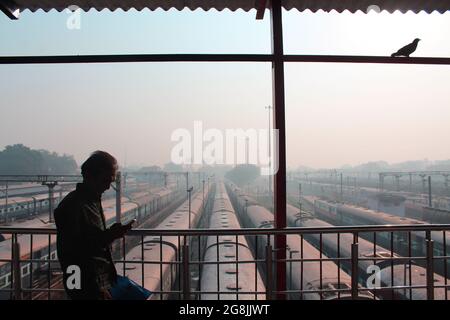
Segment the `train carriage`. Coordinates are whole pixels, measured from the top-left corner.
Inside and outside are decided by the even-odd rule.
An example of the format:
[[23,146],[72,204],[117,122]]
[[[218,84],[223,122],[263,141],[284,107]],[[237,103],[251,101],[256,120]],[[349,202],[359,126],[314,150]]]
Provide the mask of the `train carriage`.
[[[201,297],[202,300],[265,300],[265,287],[258,270],[256,263],[250,263],[254,259],[253,255],[245,237],[241,235],[237,236],[226,235],[222,236],[208,236],[203,262],[212,262],[212,264],[204,264],[202,268],[200,285]],[[241,228],[238,220],[223,183],[219,183],[216,192],[213,210],[210,220],[209,229],[237,229]],[[247,261],[248,263],[239,263],[236,261]],[[215,262],[227,262],[231,263],[220,264]],[[207,293],[209,292],[221,292],[219,293]]]

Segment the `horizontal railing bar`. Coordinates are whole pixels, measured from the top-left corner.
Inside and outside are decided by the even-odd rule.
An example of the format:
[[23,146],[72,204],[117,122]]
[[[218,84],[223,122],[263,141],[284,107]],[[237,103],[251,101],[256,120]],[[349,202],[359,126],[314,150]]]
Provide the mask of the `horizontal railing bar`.
[[[257,259],[253,260],[238,260],[216,261],[205,261],[193,260],[188,263],[191,265],[220,264],[248,264],[263,263],[267,260],[261,259]],[[282,260],[274,259],[274,261],[288,262],[326,262],[351,261],[350,257],[337,257],[333,258],[319,258],[313,259],[314,258],[280,259]],[[183,262],[178,260],[171,261],[149,260],[114,260],[114,263],[131,264],[129,265],[138,264],[158,264],[179,265]],[[358,258],[358,261],[404,261],[407,265],[410,260],[420,261],[428,259],[425,257],[412,257],[404,257],[370,258]],[[47,260],[35,260],[24,259],[18,261],[21,263],[25,263],[48,264]],[[450,259],[450,257],[433,257],[434,260]],[[13,260],[6,260],[0,260],[0,261],[9,263]],[[58,263],[58,260],[52,260],[51,263]],[[59,271],[57,268],[52,271]]]
[[[367,291],[380,291],[385,290],[383,291],[389,290],[389,291],[393,290],[412,289],[419,290],[423,290],[427,288],[427,286],[425,285],[417,285],[405,286],[400,286],[378,287],[371,288],[363,287],[358,287],[358,292]],[[323,292],[321,293],[336,292],[340,292],[344,291],[349,292],[352,290],[346,289],[321,289],[323,290],[317,289],[319,290],[287,290],[282,292],[289,293],[318,293]],[[446,285],[436,285],[432,287],[435,289],[439,289],[450,288],[450,285],[444,286]],[[274,291],[275,293],[279,293],[279,291]]]
[[26,288],[22,288],[21,291],[24,292],[31,292],[29,293],[36,292],[65,292],[65,289],[51,288],[32,288],[34,289]]
[[358,257],[358,261],[402,261],[409,263],[409,260],[425,260],[428,258],[421,256],[402,257],[404,256],[400,257],[386,257],[374,258],[362,257]]
[[[266,261],[262,259],[257,259],[255,260],[242,260],[212,261],[189,261],[189,265],[216,264],[249,264],[262,263]],[[169,264],[178,265],[182,264],[182,261],[174,260],[174,261],[140,260],[115,260],[112,262],[120,264],[131,264],[129,265],[138,264]]]
[[238,294],[240,295],[245,294],[249,294],[256,295],[254,294],[260,295],[264,295],[268,294],[264,291],[265,292],[259,291],[217,291],[204,291],[192,290],[191,293],[196,294],[219,294],[223,295],[230,294],[234,295]]
[[[398,286],[378,287],[371,288],[363,287],[358,288],[359,291],[374,291],[379,290],[377,291],[384,290],[392,290],[411,289],[417,289],[415,290],[421,289],[425,289],[428,287],[425,285],[410,285],[412,286],[404,285],[400,285]],[[433,286],[434,289],[438,288],[436,287],[438,286]]]
[[401,57],[379,56],[354,56],[332,55],[285,55],[283,59],[286,62],[306,62],[339,63],[366,63],[389,64],[415,64],[438,65],[450,65],[450,58],[440,57]]
[[[299,258],[295,259],[275,259],[274,257],[273,261],[278,262],[288,262],[286,263],[293,262],[333,262],[344,261],[351,262],[352,259],[347,257],[342,257],[336,258],[338,257],[334,258],[316,258],[306,259],[308,258],[303,259]],[[362,259],[358,258],[358,261],[371,261],[375,260],[382,261],[399,261],[406,260],[405,264],[409,264],[409,260],[426,260],[426,258],[401,257],[399,258],[388,258],[366,259]]]
[[287,62],[331,63],[366,63],[389,64],[409,64],[442,65],[450,65],[450,58],[442,57],[411,57],[369,56],[339,55],[294,55],[252,54],[118,54],[114,55],[79,55],[49,56],[6,56],[0,57],[0,64],[61,64],[84,63],[127,63],[150,62],[272,62],[276,60]]
[[[43,264],[52,263],[57,263],[60,261],[58,260],[54,260],[56,259],[50,260],[32,259],[21,259],[18,261],[22,263],[26,262],[30,262],[38,264],[39,263]],[[10,262],[13,260],[9,259],[1,259],[0,262]]]
[[[425,260],[428,258],[421,256],[402,257],[378,257],[374,258],[364,257],[358,257],[358,261],[405,261],[406,263],[410,260],[420,261],[421,260]],[[232,263],[247,264],[262,263],[266,261],[265,259],[257,259],[253,260],[238,260],[216,261],[191,260],[188,264],[227,264]],[[297,262],[324,262],[351,261],[351,257],[341,257],[309,259],[307,258],[303,259],[299,258],[295,259],[285,259],[279,260],[275,259],[274,261]],[[138,264],[181,264],[183,261],[175,260],[169,262],[157,260],[114,260],[115,263]],[[38,264],[56,263],[60,262],[57,260],[23,259],[19,259],[19,263],[30,263],[30,262]],[[450,256],[435,256],[432,260],[443,260],[450,259]],[[0,262],[4,262],[9,263],[13,261],[10,259],[0,259]]]
[[[217,235],[221,236],[242,235],[255,235],[302,234],[317,233],[315,234],[326,233],[353,233],[376,232],[397,232],[414,231],[418,232],[425,231],[450,231],[450,224],[425,224],[423,225],[369,225],[347,226],[317,227],[292,227],[280,229],[265,229],[254,228],[232,229],[142,229],[133,229],[128,232],[126,236],[173,236],[177,237],[190,236],[200,236]],[[13,234],[56,234],[56,228],[26,228],[0,227],[0,233]]]
[[279,291],[272,291],[275,293],[288,293],[286,294],[293,293],[301,294],[316,293],[348,293],[349,295],[351,294],[351,290],[349,289],[335,289],[325,290],[321,290],[317,289],[319,290],[285,290],[281,292]]
[[274,57],[270,54],[118,54],[116,55],[76,55],[54,56],[12,56],[0,57],[0,64],[60,64],[83,63],[117,63],[150,62],[271,62]]

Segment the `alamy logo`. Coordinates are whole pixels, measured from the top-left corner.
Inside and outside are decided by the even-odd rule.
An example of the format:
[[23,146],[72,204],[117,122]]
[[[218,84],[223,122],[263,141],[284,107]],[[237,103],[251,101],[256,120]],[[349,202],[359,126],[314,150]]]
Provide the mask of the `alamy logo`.
[[366,285],[369,290],[370,289],[377,289],[381,288],[381,270],[379,266],[375,265],[371,265],[366,269],[367,274],[372,274],[367,278]]
[[78,289],[79,291],[81,288],[81,271],[79,266],[75,265],[71,265],[66,269],[66,274],[69,275],[66,280],[66,287],[70,290]]
[[209,165],[220,164],[234,165],[241,164],[253,164],[261,167],[261,175],[274,175],[278,170],[278,130],[256,129],[231,129],[221,130],[213,128],[204,130],[202,121],[194,121],[194,126],[193,135],[188,129],[182,128],[176,129],[171,136],[171,141],[178,143],[172,148],[171,155],[171,161],[176,164],[187,165],[201,165],[205,164]]
[[366,12],[367,13],[376,12],[374,13],[379,13],[381,12],[381,8],[377,5],[371,5],[367,7]]
[[81,28],[81,10],[78,6],[74,5],[70,5],[66,10],[67,13],[70,14],[66,22],[66,27],[70,30],[80,30]]

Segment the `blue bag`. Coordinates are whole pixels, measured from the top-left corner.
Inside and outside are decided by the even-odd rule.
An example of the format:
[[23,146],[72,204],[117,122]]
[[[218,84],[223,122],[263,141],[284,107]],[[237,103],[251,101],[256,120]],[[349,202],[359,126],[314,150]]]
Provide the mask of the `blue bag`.
[[117,275],[117,281],[115,285],[110,289],[110,293],[114,301],[115,300],[147,300],[151,294],[151,292],[145,288],[139,285],[127,277]]

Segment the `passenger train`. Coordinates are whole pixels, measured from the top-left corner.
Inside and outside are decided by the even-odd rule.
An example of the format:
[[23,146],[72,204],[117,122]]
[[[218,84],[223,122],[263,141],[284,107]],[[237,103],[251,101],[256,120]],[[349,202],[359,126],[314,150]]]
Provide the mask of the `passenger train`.
[[[222,236],[211,236],[207,237],[207,241],[206,248],[203,259],[204,264],[201,271],[201,278],[199,291],[201,292],[201,300],[264,300],[266,297],[265,286],[259,273],[256,263],[249,262],[255,260],[244,235],[235,236],[231,235],[224,235]],[[229,198],[223,182],[219,182],[217,187],[214,202],[213,210],[210,218],[209,229],[240,229],[241,227]],[[247,261],[247,263],[237,262],[238,261]],[[230,262],[225,264],[222,262]]]
[[[337,267],[335,263],[331,261],[290,261],[286,269],[287,281],[287,289],[294,292],[289,294],[289,299],[323,300],[351,299],[351,277],[343,270]],[[239,213],[246,227],[253,228],[274,228],[273,219],[273,214],[265,208],[259,205],[239,206],[244,202],[232,196],[239,208]],[[301,240],[300,236],[292,234],[286,237],[287,244],[286,259],[327,259],[327,256],[323,255],[313,246],[309,242]],[[267,236],[258,237],[258,259],[266,259],[265,253],[267,244]],[[363,300],[374,299],[373,295],[369,292],[359,291],[357,299]],[[273,236],[270,243],[273,248]],[[233,190],[238,190],[233,186]]]
[[[373,285],[371,278],[376,279],[372,277],[376,270],[372,266],[377,266],[379,270],[379,288],[385,288],[393,286],[422,286],[426,285],[426,269],[407,260],[402,261],[376,260],[359,260],[358,267],[358,280],[361,285],[366,287],[368,280]],[[306,234],[305,238],[318,249],[322,248],[325,254],[331,258],[347,258],[340,263],[340,267],[350,274],[352,269],[351,262],[351,249],[353,242],[353,236],[350,234],[343,233],[339,235],[339,242],[337,234]],[[300,212],[298,208],[288,204],[287,207],[287,221],[289,226],[294,227],[332,227],[333,225],[318,219],[304,211]],[[399,258],[399,256],[387,249],[361,238],[357,239],[358,247],[358,257],[363,259],[374,258]],[[426,289],[397,289],[393,290],[389,289],[379,289],[374,292],[381,299],[426,300]],[[434,298],[438,300],[445,300],[445,288],[435,288],[434,293]],[[434,274],[434,285],[445,285],[445,279],[438,274]]]
[[[315,214],[333,224],[340,225],[423,225],[427,223],[414,219],[397,216],[347,204],[336,203],[309,196],[304,196],[303,199],[309,204],[313,205]],[[392,232],[394,233],[382,232],[378,233],[375,240],[373,234],[362,234],[366,239],[373,242],[374,241],[384,247],[389,249],[393,248],[394,252],[402,256],[420,256],[425,257],[427,253],[426,231],[414,231],[409,234],[406,232]],[[430,233],[433,241],[433,256],[447,256],[450,252],[450,232],[435,231]],[[445,270],[450,270],[450,261],[442,259],[434,261],[435,271],[441,275],[445,276]],[[411,242],[411,252],[409,252],[409,245]]]
[[[22,287],[29,290],[33,285],[33,279],[38,278],[41,274],[47,275],[59,270],[60,267],[57,261],[56,242],[55,236],[41,235],[34,235],[31,240],[29,235],[18,235],[18,241],[21,252],[21,260],[42,260],[42,262],[35,262],[32,267],[30,263],[21,263],[21,273]],[[129,222],[133,219],[137,219],[139,224],[148,219],[151,215],[156,214],[162,209],[172,202],[177,195],[176,191],[164,188],[160,188],[154,192],[143,195],[134,199],[125,199],[122,204],[122,212],[121,219],[124,224]],[[0,242],[0,300],[11,298],[12,275],[11,268],[12,245],[11,235],[4,233]],[[104,208],[105,220],[108,227],[112,225],[116,220],[115,199],[108,199],[102,202]],[[46,224],[39,220],[34,220],[31,222],[27,222],[27,227],[39,228],[43,227],[54,228],[54,224],[50,223]],[[48,268],[48,260],[50,260],[50,268]],[[24,227],[19,224],[15,227]],[[31,223],[35,225],[28,225]]]
[[[49,196],[48,192],[41,193],[36,194],[18,195],[10,196],[7,201],[3,193],[0,199],[0,219],[8,218],[8,221],[13,221],[24,218],[31,218],[39,214],[48,212],[49,208]],[[123,194],[129,194],[141,191],[141,190],[148,189],[148,184],[146,185],[142,183],[138,184],[134,183],[133,184],[129,184]],[[65,191],[61,188],[53,193],[53,207],[55,208],[58,204],[70,191]],[[114,198],[115,194],[115,190],[107,190],[103,196],[104,199],[109,198]],[[69,186],[74,190],[74,185],[70,184]]]
[[[126,276],[148,289],[153,293],[149,299],[158,299],[165,300],[171,297],[171,288],[179,284],[180,266],[177,262],[181,259],[181,248],[184,244],[185,238],[176,236],[154,236],[147,236],[136,246],[127,252],[124,262],[120,261],[116,262],[116,267],[118,274]],[[194,193],[191,199],[191,212],[189,216],[188,199],[178,208],[158,225],[155,229],[188,229],[190,224],[194,229],[203,213],[203,191]],[[205,202],[208,197],[212,186],[208,189],[205,189]]]

